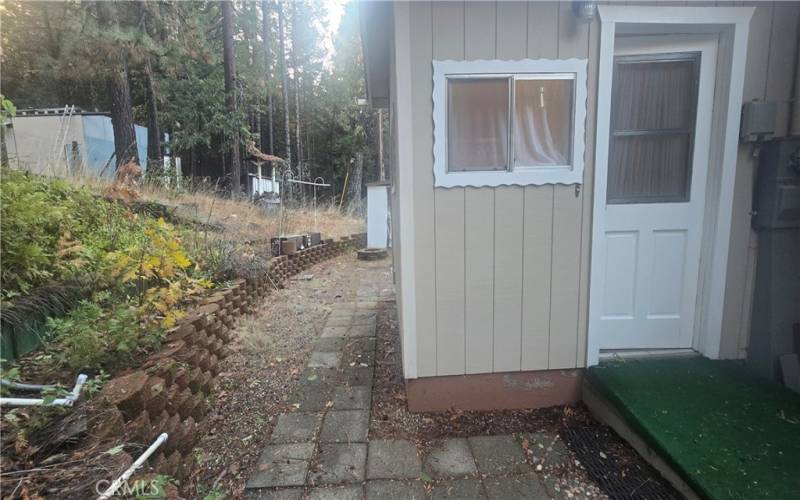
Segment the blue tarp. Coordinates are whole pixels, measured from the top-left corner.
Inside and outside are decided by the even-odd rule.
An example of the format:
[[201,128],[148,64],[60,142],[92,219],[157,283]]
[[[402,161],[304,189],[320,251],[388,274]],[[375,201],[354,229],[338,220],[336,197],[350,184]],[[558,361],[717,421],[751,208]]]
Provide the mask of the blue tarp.
[[[85,148],[84,152],[87,167],[97,175],[112,177],[114,173],[114,160],[109,161],[114,151],[114,142],[113,129],[110,117],[101,115],[83,115],[82,119]],[[137,141],[137,149],[143,171],[146,166],[147,146],[147,128],[136,125],[135,129]]]

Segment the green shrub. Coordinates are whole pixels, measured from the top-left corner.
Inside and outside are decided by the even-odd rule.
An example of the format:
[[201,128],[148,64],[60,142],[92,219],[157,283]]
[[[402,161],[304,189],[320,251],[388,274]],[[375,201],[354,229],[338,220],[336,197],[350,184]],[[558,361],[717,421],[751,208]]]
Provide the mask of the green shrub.
[[[3,169],[0,190],[0,242],[2,253],[2,299],[5,312],[42,312],[40,316],[59,316],[47,319],[45,352],[35,357],[43,368],[95,371],[103,369],[113,372],[117,364],[130,362],[140,353],[158,345],[162,329],[171,327],[183,314],[183,308],[212,284],[205,276],[200,256],[203,250],[196,246],[187,247],[183,242],[190,229],[170,224],[161,219],[136,214],[122,203],[108,200],[86,188],[72,185],[62,180],[41,178],[24,172]],[[59,301],[60,308],[20,307],[55,301],[50,291],[58,288],[79,290],[70,301]],[[66,287],[72,283],[88,283],[89,287]]]
[[26,292],[51,280],[62,281],[78,274],[94,271],[101,261],[100,257],[106,253],[126,246],[142,236],[142,231],[121,205],[100,198],[88,189],[75,187],[62,180],[41,178],[24,172],[4,169],[0,174],[0,249],[2,253],[2,299],[8,299]]
[[78,371],[98,372],[104,368],[124,364],[134,359],[137,353],[156,347],[161,341],[161,329],[143,329],[139,322],[136,308],[125,304],[112,308],[110,312],[105,313],[99,304],[83,300],[80,305],[63,318],[48,320],[51,338],[46,347],[46,355],[43,359],[53,368],[67,368]]

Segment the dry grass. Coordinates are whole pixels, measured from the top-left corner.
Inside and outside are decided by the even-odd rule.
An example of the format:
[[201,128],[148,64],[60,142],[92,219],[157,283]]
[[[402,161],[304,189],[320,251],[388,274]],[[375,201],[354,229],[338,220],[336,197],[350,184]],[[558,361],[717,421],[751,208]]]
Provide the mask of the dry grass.
[[365,224],[363,219],[340,211],[334,206],[330,204],[319,205],[315,211],[313,207],[304,206],[281,209],[277,206],[272,210],[268,210],[261,205],[253,203],[246,199],[238,199],[224,198],[205,191],[171,193],[161,190],[148,190],[143,193],[144,199],[177,205],[179,215],[224,228],[226,232],[231,232],[250,240],[265,240],[275,236],[313,231],[322,233],[326,237],[336,238],[364,231]]
[[[263,241],[275,236],[311,232],[321,232],[324,238],[336,238],[365,231],[365,219],[346,210],[339,210],[335,202],[320,202],[315,209],[311,200],[304,206],[295,206],[281,210],[277,204],[268,210],[265,206],[253,202],[246,197],[234,198],[218,195],[217,185],[199,182],[195,183],[186,178],[182,187],[178,189],[140,182],[135,187],[140,199],[159,203],[175,207],[178,216],[220,228],[225,234],[224,238],[240,241]],[[74,177],[66,179],[70,182],[88,187],[98,192],[106,192],[111,184],[110,180],[96,177]]]

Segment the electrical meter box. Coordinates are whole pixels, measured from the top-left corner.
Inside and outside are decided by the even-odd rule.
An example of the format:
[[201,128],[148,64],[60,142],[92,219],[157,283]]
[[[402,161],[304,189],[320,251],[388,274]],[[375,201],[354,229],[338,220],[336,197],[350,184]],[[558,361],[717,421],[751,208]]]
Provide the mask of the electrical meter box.
[[757,230],[768,229],[777,229],[800,228],[800,138],[787,138],[773,141],[765,145],[761,152],[754,195],[752,226]]
[[787,138],[766,143],[761,153],[757,173],[756,188],[754,194],[754,210],[753,225],[758,233],[758,253],[750,340],[748,347],[748,364],[762,375],[781,381],[780,356],[794,353],[793,331],[800,322],[800,138]]

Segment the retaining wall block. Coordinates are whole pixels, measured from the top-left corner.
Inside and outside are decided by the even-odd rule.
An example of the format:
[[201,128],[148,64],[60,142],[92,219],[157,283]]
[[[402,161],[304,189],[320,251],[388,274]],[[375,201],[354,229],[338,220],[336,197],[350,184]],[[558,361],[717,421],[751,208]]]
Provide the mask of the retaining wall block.
[[217,375],[215,371],[217,367],[217,357],[207,351],[206,351],[202,357],[198,366],[204,371],[210,372],[215,375]]
[[103,404],[102,411],[103,418],[91,419],[89,423],[88,434],[94,442],[101,442],[107,439],[119,437],[119,430],[125,426],[125,418],[119,409],[115,406],[107,404]]
[[232,350],[228,347],[224,345],[223,345],[218,352],[217,355],[220,360],[223,360],[229,356],[232,352]]
[[[145,443],[149,442],[153,426],[151,422],[147,411],[143,411],[138,414],[138,416],[124,425],[125,434],[128,440],[131,440],[140,443]],[[120,432],[118,428],[116,432]]]
[[178,386],[182,389],[189,388],[191,383],[193,373],[191,368],[186,366],[179,366],[175,373],[173,380],[173,383]]
[[126,421],[134,419],[144,408],[144,400],[143,391],[147,382],[150,377],[146,372],[140,370],[111,380],[105,386],[101,395],[107,402],[119,409]]
[[198,427],[193,417],[189,416],[182,423],[182,435],[180,440],[178,441],[177,448],[183,455],[189,455],[202,434],[198,433]]
[[164,474],[171,476],[179,480],[184,479],[183,457],[179,451],[175,451],[157,464],[157,469]]
[[208,403],[205,397],[202,393],[193,395],[194,404],[190,415],[197,421],[201,421],[206,414],[208,410]]
[[182,322],[177,326],[172,329],[167,331],[166,338],[167,342],[181,340],[185,338],[194,334],[195,328],[193,324],[189,322]]
[[162,432],[166,432],[168,435],[167,441],[162,445],[165,453],[170,453],[177,449],[181,432],[181,419],[180,415],[176,413],[176,414],[170,416],[166,421],[160,423]]
[[153,376],[148,379],[143,389],[144,403],[144,409],[151,414],[158,414],[165,410],[166,404],[166,392],[167,388],[164,379],[154,376]]

